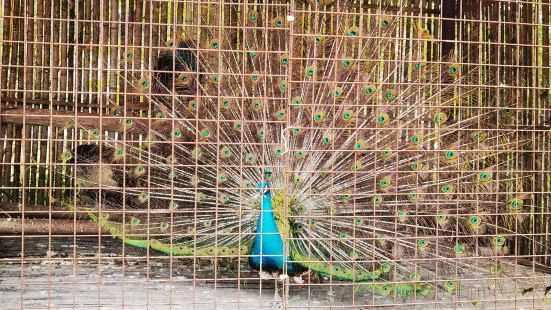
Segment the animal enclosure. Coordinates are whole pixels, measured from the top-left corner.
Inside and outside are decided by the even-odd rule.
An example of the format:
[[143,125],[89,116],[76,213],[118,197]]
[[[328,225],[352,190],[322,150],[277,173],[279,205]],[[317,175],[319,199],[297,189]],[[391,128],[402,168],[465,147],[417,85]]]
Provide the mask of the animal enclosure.
[[256,1],[145,0],[1,1],[0,97],[0,286],[2,305],[9,309],[97,309],[384,308],[487,309],[548,308],[551,285],[551,246],[549,210],[551,206],[550,3],[545,0],[429,1],[333,0]]

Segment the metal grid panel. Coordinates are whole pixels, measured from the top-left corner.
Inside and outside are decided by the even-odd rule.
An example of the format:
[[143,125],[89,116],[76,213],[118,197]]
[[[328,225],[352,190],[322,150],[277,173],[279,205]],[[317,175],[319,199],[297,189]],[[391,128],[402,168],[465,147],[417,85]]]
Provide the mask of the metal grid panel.
[[[292,1],[250,2],[236,1],[87,1],[3,2],[0,124],[2,141],[2,215],[0,227],[1,265],[8,308],[90,307],[160,308],[335,307],[376,307],[493,308],[545,308],[549,266],[548,214],[549,198],[549,4],[542,1],[405,1]],[[283,271],[292,277],[274,281],[248,264],[251,258],[271,257],[269,253],[253,255],[259,214],[275,216],[279,234],[263,233],[264,243],[273,235],[282,236]],[[256,183],[268,182],[273,211],[264,211],[266,190]]]

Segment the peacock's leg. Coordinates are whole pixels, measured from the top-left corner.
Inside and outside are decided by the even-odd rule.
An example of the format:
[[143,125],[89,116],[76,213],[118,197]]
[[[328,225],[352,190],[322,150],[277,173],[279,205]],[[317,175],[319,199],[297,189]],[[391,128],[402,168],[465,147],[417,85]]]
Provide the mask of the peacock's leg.
[[274,297],[272,303],[272,308],[273,308],[277,309],[282,308],[281,302],[282,302],[281,296],[279,294],[278,283],[278,279],[276,276],[274,282],[275,280]]

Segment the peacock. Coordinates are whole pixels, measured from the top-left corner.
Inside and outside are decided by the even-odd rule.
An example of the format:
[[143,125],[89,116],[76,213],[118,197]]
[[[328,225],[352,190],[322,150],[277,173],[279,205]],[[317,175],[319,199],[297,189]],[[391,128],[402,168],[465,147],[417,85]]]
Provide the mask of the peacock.
[[[484,65],[482,54],[475,65],[455,50],[440,56],[430,25],[397,16],[378,8],[341,16],[305,12],[292,15],[278,7],[253,7],[232,11],[243,28],[213,27],[196,31],[186,28],[171,32],[160,51],[146,57],[144,49],[124,49],[116,76],[128,97],[148,105],[147,111],[125,110],[124,103],[106,100],[109,108],[124,119],[124,130],[116,135],[106,133],[100,128],[79,127],[89,141],[63,154],[63,161],[76,164],[74,174],[75,200],[66,202],[68,207],[85,212],[104,231],[127,244],[174,256],[229,259],[247,258],[251,267],[263,275],[300,282],[305,274],[317,274],[319,281],[348,281],[357,284],[357,290],[384,296],[425,296],[461,293],[461,284],[504,276],[517,265],[509,256],[518,250],[515,244],[531,237],[521,234],[532,209],[530,194],[523,193],[530,174],[522,171],[514,151],[529,146],[530,138],[515,131],[515,124],[523,112],[515,108],[515,89],[505,89]],[[215,23],[224,6],[208,4],[200,20]],[[332,2],[313,4],[329,8]]]

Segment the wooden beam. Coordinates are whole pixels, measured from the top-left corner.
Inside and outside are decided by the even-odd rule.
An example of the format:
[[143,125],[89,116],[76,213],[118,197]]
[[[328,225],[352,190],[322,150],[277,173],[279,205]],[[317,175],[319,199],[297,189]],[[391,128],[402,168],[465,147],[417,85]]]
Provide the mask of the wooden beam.
[[[24,104],[28,106],[33,105],[54,106],[58,107],[62,107],[95,108],[100,108],[100,106],[97,102],[95,103],[80,103],[61,101],[57,100],[39,99],[28,99],[18,98],[2,97],[0,105],[9,108],[10,104],[16,105],[20,105]],[[124,107],[122,106],[107,105],[103,104],[101,107],[103,110],[108,108],[113,109],[120,108],[118,109],[126,108],[126,110],[147,110],[150,108],[146,102],[128,102]]]
[[[98,235],[100,231],[98,227],[94,222],[87,220],[84,221],[80,220],[75,222],[74,220],[56,219],[49,220],[45,219],[21,219],[9,218],[7,219],[0,219],[0,235],[69,235]],[[101,232],[103,234],[109,235],[105,232]]]
[[[76,127],[87,130],[93,130],[98,129],[102,131],[122,132],[126,129],[126,133],[141,133],[145,134],[149,132],[148,125],[148,119],[140,117],[129,117],[101,115],[101,129],[100,126],[100,114],[96,113],[90,113],[52,110],[47,109],[25,108],[25,115],[22,108],[14,109],[3,109],[0,115],[0,122],[4,124],[8,123],[13,124],[20,124],[46,126],[51,126],[71,129]],[[131,120],[131,125],[127,124],[127,120]]]

